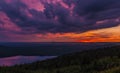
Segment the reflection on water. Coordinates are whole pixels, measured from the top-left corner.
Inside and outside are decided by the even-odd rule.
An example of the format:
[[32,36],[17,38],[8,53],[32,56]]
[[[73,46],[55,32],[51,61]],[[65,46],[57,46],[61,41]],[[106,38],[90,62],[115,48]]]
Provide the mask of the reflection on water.
[[14,57],[0,58],[0,66],[12,66],[18,64],[32,63],[33,62],[40,61],[48,59],[55,58],[57,56],[14,56]]

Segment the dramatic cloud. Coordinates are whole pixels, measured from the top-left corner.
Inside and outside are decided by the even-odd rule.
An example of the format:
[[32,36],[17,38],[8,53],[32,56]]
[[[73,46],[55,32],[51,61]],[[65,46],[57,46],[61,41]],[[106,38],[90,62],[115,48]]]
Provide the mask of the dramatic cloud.
[[[93,30],[108,28],[118,26],[120,23],[120,0],[0,0],[0,32],[1,36],[0,37],[10,35],[25,35],[42,34],[49,34],[49,33],[53,34],[62,33],[60,34],[69,33],[80,33],[88,31]],[[101,36],[100,34],[99,36]]]

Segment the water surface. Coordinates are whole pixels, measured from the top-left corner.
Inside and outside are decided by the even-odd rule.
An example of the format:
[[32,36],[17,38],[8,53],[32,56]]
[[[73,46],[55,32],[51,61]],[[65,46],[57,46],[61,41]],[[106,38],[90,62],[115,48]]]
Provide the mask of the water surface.
[[14,56],[12,57],[0,58],[0,66],[10,66],[22,64],[30,63],[38,61],[40,61],[48,59],[55,58],[57,56]]

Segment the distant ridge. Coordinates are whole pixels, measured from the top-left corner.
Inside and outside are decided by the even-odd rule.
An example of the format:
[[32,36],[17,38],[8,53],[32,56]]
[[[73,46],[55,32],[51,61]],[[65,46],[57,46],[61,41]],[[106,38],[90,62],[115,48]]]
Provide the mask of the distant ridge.
[[57,56],[66,54],[70,53],[79,52],[84,50],[95,49],[105,47],[116,45],[119,45],[120,43],[25,43],[27,44],[22,43],[20,44],[25,44],[23,45],[17,45],[19,44],[18,42],[16,46],[16,44],[12,43],[10,44],[9,42],[8,45],[4,44],[5,45],[0,45],[0,58],[5,57],[16,56],[16,55],[31,56]]

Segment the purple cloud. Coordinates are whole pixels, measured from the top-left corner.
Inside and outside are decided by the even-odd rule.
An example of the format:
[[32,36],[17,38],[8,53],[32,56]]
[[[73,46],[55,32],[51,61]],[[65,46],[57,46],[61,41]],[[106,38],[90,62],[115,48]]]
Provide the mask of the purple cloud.
[[[17,32],[11,31],[17,34],[27,34],[42,33],[40,34],[49,33],[61,33],[74,32],[76,33],[83,32],[91,30],[95,30],[97,29],[113,27],[119,25],[120,21],[116,21],[117,19],[119,20],[120,13],[120,1],[118,0],[64,0],[58,1],[60,0],[54,0],[53,2],[49,2],[52,0],[34,0],[37,1],[42,4],[43,4],[44,10],[45,11],[38,11],[38,9],[31,8],[22,0],[15,0],[10,3],[7,3],[6,0],[1,0],[0,3],[0,11],[3,12],[9,17],[10,21],[20,28],[21,28],[22,31]],[[107,20],[109,21],[112,20],[112,22],[109,22],[101,23],[101,25],[99,25],[96,23],[100,21],[104,21]],[[1,20],[0,23],[1,26],[3,24]]]

